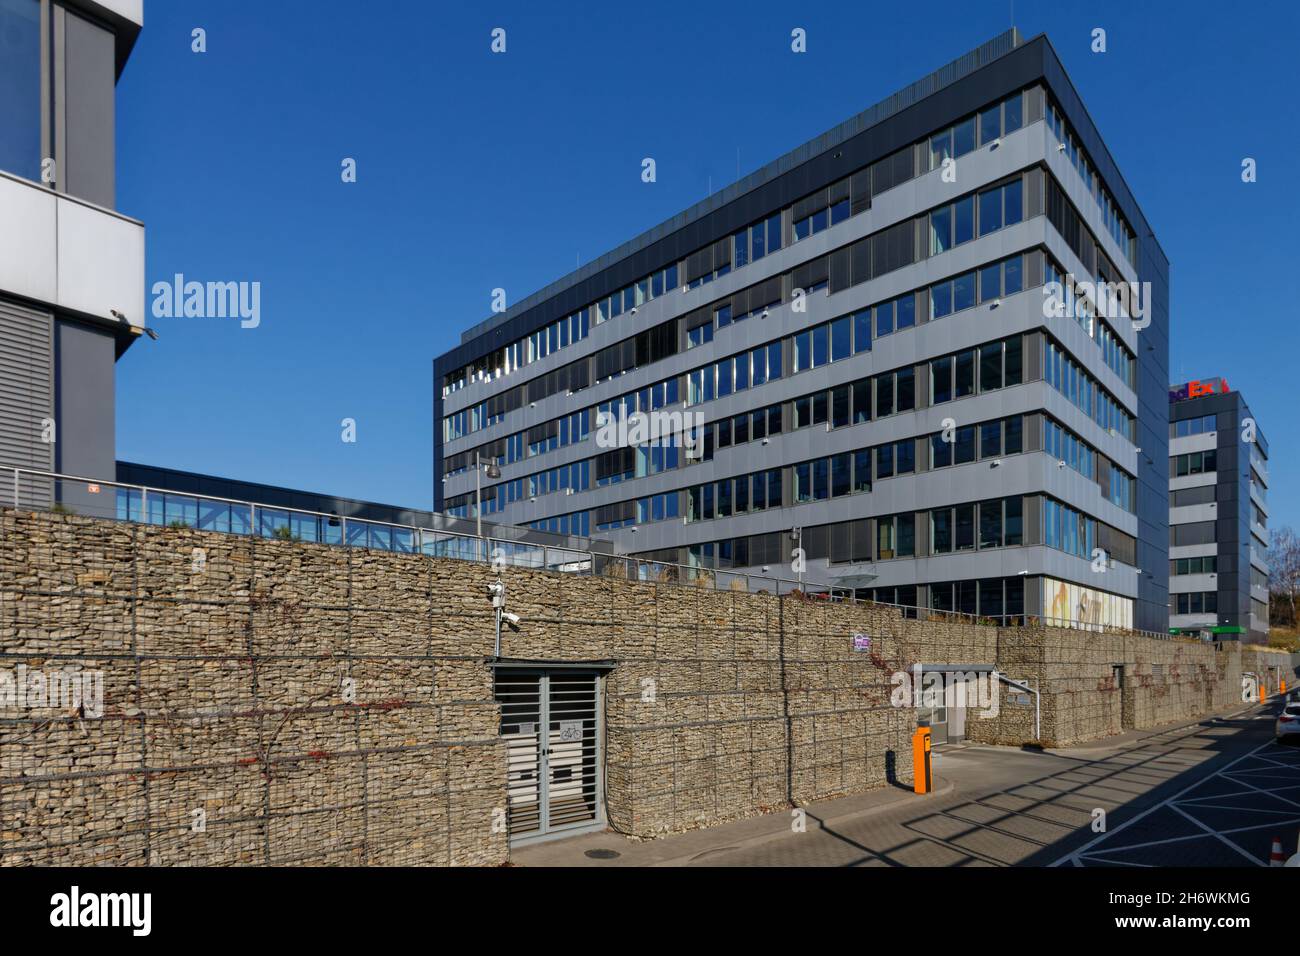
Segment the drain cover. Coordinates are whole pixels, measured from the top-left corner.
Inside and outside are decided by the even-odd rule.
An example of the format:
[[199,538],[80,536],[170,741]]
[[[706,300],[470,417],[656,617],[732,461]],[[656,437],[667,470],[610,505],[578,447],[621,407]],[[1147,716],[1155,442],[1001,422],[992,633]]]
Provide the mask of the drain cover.
[[609,849],[592,849],[584,852],[586,857],[594,859],[611,859],[618,858],[621,854],[617,851]]

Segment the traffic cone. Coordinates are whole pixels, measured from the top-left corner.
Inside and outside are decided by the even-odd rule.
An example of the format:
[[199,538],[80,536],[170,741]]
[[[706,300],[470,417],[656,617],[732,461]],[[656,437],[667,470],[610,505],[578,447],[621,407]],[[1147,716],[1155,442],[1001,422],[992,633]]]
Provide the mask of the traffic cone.
[[1280,838],[1275,837],[1273,840],[1269,865],[1271,867],[1281,867],[1285,864],[1281,846]]

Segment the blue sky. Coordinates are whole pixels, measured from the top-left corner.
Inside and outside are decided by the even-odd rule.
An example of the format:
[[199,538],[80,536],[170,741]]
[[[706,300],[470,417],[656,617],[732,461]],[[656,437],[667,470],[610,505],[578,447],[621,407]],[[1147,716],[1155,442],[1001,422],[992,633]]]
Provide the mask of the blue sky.
[[[161,340],[138,342],[118,364],[117,448],[124,459],[416,507],[432,504],[432,360],[490,312],[490,290],[501,286],[514,302],[839,122],[1009,27],[1009,1],[894,4],[887,21],[863,3],[448,4],[408,0],[360,3],[337,0],[148,0],[145,28],[118,87],[118,207],[147,223],[147,284],[172,278],[261,282],[261,324],[245,330],[235,318],[149,318]],[[1296,221],[1296,190],[1289,168],[1300,149],[1294,116],[1296,5],[1284,3],[1239,4],[1015,1],[1015,23],[1026,36],[1047,32],[1173,264],[1173,376],[1223,376],[1245,395],[1272,447],[1271,525],[1300,524],[1295,495],[1300,435],[1294,414],[1296,245],[1279,227]],[[1241,158],[1257,159],[1259,182],[1241,183]],[[790,30],[807,30],[808,53],[790,52]],[[494,27],[508,31],[505,55],[488,50]],[[343,158],[357,159],[358,182],[340,182]],[[1107,30],[1107,53],[1089,51],[1094,27]],[[640,162],[656,159],[658,182],[641,183]],[[357,443],[339,440],[344,417],[357,420]],[[207,53],[190,52],[194,27],[206,29]]]

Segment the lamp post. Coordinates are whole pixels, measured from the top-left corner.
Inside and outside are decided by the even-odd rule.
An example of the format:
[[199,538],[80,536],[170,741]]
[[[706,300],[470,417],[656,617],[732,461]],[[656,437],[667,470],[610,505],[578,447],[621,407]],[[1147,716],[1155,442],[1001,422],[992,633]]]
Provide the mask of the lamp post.
[[481,478],[485,472],[490,479],[499,479],[501,475],[500,467],[492,460],[484,461],[476,451],[475,457],[476,491],[476,536],[480,542],[480,547],[484,547],[482,528]]

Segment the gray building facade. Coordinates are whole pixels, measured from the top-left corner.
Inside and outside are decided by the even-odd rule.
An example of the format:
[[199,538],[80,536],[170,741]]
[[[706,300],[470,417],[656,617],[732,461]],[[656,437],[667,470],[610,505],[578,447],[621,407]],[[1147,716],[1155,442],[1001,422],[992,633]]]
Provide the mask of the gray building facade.
[[[1028,615],[1164,631],[1168,625],[1168,340],[1168,262],[1045,36],[1024,41],[1014,29],[464,334],[459,346],[435,360],[435,508],[465,518],[475,514],[475,468],[492,461],[501,476],[485,483],[482,512],[498,522],[611,539],[620,551],[705,568],[748,569],[845,587],[877,600],[995,617]],[[1107,307],[1096,285],[1143,288],[1125,311]]]
[[1266,644],[1269,632],[1268,547],[1268,442],[1240,392],[1232,391],[1223,379],[1194,380],[1170,389],[1169,460],[1170,515],[1170,627],[1171,631]]
[[[144,331],[144,226],[115,210],[115,86],[143,23],[142,0],[5,0],[0,5],[0,468],[62,473],[111,480],[115,472],[114,362]],[[32,476],[20,476],[18,494],[38,504],[83,492]]]

